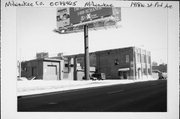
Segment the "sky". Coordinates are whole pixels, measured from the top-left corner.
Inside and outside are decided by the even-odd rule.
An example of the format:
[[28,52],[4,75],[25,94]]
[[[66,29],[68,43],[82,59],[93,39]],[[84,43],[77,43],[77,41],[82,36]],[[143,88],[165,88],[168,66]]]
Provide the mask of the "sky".
[[[159,63],[167,63],[167,59],[168,27],[168,16],[167,9],[153,8],[121,8],[121,15],[122,19],[118,24],[121,26],[118,28],[112,28],[100,30],[89,31],[89,52],[119,48],[134,46],[149,50],[151,53],[152,61]],[[17,34],[17,60],[23,61],[28,60],[34,59],[36,57],[36,53],[43,52],[48,52],[50,56],[55,56],[59,53],[63,53],[65,55],[78,54],[84,52],[84,37],[83,32],[68,34],[59,34],[52,31],[56,28],[56,8],[17,8],[16,16]]]

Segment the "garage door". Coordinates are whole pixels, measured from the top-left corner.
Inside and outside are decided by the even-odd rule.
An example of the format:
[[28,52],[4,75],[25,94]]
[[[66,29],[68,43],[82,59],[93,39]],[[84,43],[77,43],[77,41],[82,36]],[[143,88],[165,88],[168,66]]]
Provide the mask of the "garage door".
[[47,67],[43,70],[45,70],[44,73],[44,80],[58,80],[57,66],[55,65],[47,65]]

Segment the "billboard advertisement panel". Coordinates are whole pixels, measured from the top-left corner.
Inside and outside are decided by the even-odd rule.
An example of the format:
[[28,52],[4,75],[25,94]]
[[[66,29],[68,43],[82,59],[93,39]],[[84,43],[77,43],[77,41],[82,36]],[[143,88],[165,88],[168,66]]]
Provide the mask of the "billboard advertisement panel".
[[73,7],[75,8],[70,8],[70,23],[74,25],[77,24],[93,20],[104,17],[108,17],[112,15],[113,15],[113,11],[112,7]]
[[56,15],[57,25],[59,27],[64,27],[70,25],[70,14],[69,9],[71,8],[57,8],[57,17]]

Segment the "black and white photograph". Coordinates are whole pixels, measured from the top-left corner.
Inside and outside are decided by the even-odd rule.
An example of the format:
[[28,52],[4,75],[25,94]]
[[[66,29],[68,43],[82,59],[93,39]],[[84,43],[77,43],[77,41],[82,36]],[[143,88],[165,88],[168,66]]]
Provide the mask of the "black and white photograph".
[[[179,21],[178,2],[162,1],[102,1],[84,1],[79,3],[78,1],[28,1],[12,1],[4,0],[3,7],[4,26],[1,27],[3,35],[1,44],[2,50],[1,70],[2,74],[1,87],[1,106],[2,116],[5,118],[19,117],[27,119],[51,118],[56,117],[69,118],[129,118],[150,119],[154,118],[173,119],[178,119],[179,113],[179,42]],[[10,14],[12,8],[14,10],[11,19],[5,20]],[[8,109],[13,112],[12,114],[17,116],[8,115]],[[4,11],[8,12],[7,17]],[[2,51],[7,51],[7,55]],[[5,41],[3,38],[10,39]],[[10,32],[6,29],[11,29]]]

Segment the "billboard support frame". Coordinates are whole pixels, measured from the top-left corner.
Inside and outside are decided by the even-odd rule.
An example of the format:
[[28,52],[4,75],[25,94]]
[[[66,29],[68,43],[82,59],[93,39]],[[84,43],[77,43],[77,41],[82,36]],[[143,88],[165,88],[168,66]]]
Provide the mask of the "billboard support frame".
[[89,71],[90,73],[89,68],[90,70],[89,66],[90,68],[89,64],[90,66],[89,61],[89,45],[88,32],[88,24],[85,24],[84,27],[84,53],[85,51],[84,60],[85,63],[84,67],[85,65],[85,70],[84,75],[85,73],[85,78],[86,80],[90,80],[90,75]]

